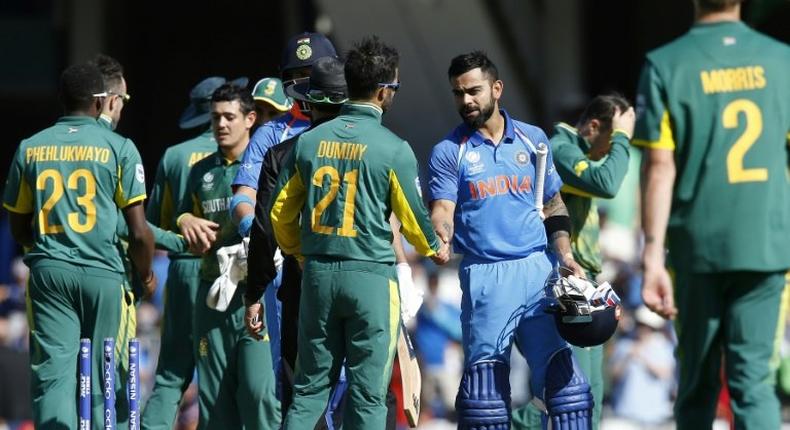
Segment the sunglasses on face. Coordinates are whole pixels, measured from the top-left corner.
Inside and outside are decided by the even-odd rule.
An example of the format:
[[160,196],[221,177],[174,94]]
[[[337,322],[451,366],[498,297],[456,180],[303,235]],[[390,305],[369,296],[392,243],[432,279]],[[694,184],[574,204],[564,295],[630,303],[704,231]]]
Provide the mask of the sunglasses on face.
[[399,81],[395,81],[397,82],[387,83],[377,83],[378,87],[383,88],[387,88],[391,89],[395,92],[397,92],[401,86],[401,82]]
[[124,102],[124,103],[128,103],[132,97],[128,94],[124,94],[116,93],[112,91],[105,91],[105,92],[94,94],[91,95],[94,97],[102,97],[117,96],[121,98]]
[[348,99],[344,93],[340,92],[330,92],[316,89],[312,89],[307,92],[306,96],[311,102],[318,103],[327,103],[340,104],[346,102]]

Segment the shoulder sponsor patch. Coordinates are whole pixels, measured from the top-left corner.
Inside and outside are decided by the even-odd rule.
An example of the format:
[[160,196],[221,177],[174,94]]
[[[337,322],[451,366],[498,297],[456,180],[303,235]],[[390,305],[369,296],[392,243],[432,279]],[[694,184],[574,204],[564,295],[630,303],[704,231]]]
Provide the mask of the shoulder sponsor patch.
[[574,171],[577,176],[579,176],[589,167],[589,163],[587,161],[583,160],[577,163],[574,167]]
[[416,177],[414,181],[417,192],[420,198],[422,198],[422,189],[419,177]]
[[135,167],[135,177],[137,181],[141,183],[145,183],[145,174],[143,165],[138,163]]

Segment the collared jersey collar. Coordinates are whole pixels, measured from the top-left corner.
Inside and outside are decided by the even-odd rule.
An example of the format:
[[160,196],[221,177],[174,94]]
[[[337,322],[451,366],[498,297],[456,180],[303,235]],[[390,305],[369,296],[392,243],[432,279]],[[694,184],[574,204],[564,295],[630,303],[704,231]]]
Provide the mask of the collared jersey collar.
[[696,31],[703,31],[709,29],[714,29],[727,27],[731,26],[734,27],[745,28],[746,24],[741,21],[723,20],[722,21],[702,22],[697,22],[693,24],[691,30]]
[[72,126],[87,125],[97,125],[97,119],[92,117],[86,116],[62,116],[57,120],[56,124],[60,124]]
[[370,103],[358,102],[346,102],[341,109],[341,115],[366,116],[374,118],[380,122],[383,114],[382,109],[378,106]]
[[[505,128],[502,140],[500,143],[513,143],[515,139],[515,128],[512,120],[504,109],[500,109],[500,113],[503,117],[505,122]],[[463,127],[463,135],[468,137],[468,141],[472,146],[476,147],[486,142],[488,139],[482,136],[479,130],[474,130],[465,123],[463,123],[461,127]]]
[[567,134],[570,140],[576,143],[586,154],[590,152],[591,146],[590,142],[579,134],[578,130],[574,127],[564,122],[560,122],[555,125],[555,129],[558,134]]
[[224,166],[228,166],[236,163],[240,163],[241,161],[241,157],[240,157],[235,160],[230,160],[223,154],[221,149],[218,149],[214,154],[214,156],[216,160],[216,164],[218,165],[220,164]]

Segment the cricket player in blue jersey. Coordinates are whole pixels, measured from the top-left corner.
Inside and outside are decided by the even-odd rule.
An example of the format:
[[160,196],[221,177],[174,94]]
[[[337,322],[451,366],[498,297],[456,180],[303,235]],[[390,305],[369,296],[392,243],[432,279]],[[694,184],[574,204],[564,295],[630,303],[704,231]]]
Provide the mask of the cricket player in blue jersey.
[[[234,196],[231,202],[230,210],[234,223],[239,226],[239,232],[242,237],[248,236],[254,217],[254,209],[259,176],[263,159],[269,148],[306,130],[310,125],[310,117],[303,110],[308,110],[305,104],[295,102],[289,112],[261,126],[255,131],[243,156],[241,166],[233,182]],[[280,66],[283,85],[284,89],[296,82],[309,79],[311,67],[321,57],[338,57],[335,48],[326,37],[318,33],[302,33],[291,38],[284,51]]]
[[574,261],[569,238],[570,220],[559,192],[562,183],[548,151],[544,176],[544,222],[535,201],[537,146],[549,142],[543,130],[511,118],[497,103],[504,89],[496,67],[484,53],[477,51],[453,58],[448,72],[455,103],[464,122],[434,147],[429,164],[432,222],[444,240],[452,238],[454,251],[464,255],[459,270],[462,293],[462,327],[465,368],[456,401],[460,429],[510,429],[509,358],[513,340],[517,342],[531,368],[530,389],[535,399],[547,413],[553,429],[589,429],[593,402],[589,385],[573,360],[569,346],[557,331],[553,316],[545,312],[548,301],[544,293],[544,283],[552,271],[554,260],[577,276],[584,277],[583,269]]

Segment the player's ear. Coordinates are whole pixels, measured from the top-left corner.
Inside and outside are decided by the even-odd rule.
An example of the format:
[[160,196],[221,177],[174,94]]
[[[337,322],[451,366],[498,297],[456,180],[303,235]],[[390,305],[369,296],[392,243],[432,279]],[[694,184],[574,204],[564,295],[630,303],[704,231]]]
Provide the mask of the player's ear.
[[255,122],[257,118],[257,111],[253,110],[246,114],[245,119],[245,125],[248,129],[252,127],[252,126]]
[[601,123],[598,119],[591,119],[588,123],[588,126],[592,132],[600,132],[602,124]]
[[495,100],[497,100],[501,97],[503,90],[504,85],[503,81],[499,80],[495,80],[492,84],[492,95]]

